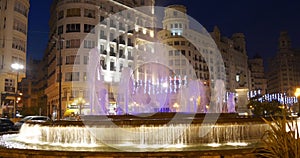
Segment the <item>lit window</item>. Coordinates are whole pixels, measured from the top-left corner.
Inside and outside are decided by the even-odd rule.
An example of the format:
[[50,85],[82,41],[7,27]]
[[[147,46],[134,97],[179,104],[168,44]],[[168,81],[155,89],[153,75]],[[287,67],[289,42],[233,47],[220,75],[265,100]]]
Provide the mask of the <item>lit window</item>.
[[240,75],[238,73],[236,76],[236,81],[239,82],[240,80]]

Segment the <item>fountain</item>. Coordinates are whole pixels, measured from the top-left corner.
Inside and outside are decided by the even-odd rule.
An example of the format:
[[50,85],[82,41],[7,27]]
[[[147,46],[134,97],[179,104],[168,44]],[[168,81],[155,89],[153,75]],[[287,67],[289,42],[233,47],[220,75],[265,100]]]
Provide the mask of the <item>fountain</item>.
[[[189,60],[182,54],[178,55],[179,61],[187,64],[187,70],[191,70],[191,73],[184,75],[177,74],[169,63],[169,59],[166,53],[175,48],[154,42],[149,44],[138,45],[134,60],[137,64],[133,66],[124,66],[122,71],[113,75],[107,70],[103,70],[102,59],[98,48],[92,49],[89,53],[89,65],[87,66],[88,78],[87,86],[90,92],[89,97],[90,108],[89,115],[81,116],[82,121],[56,121],[52,123],[25,123],[18,134],[5,134],[0,137],[0,156],[7,157],[32,157],[36,156],[55,157],[132,157],[198,157],[202,155],[224,155],[224,150],[235,150],[241,154],[246,155],[250,153],[250,149],[259,146],[261,136],[268,127],[260,118],[239,118],[233,109],[233,102],[229,102],[227,113],[223,113],[224,95],[224,80],[217,78],[217,72],[210,70],[210,75],[216,79],[211,81],[212,86],[210,98],[205,83],[197,79],[193,66],[189,64]],[[212,63],[207,61],[208,68],[221,69],[224,65],[219,52],[207,33],[203,33],[205,39],[196,41],[185,34],[181,35],[196,46],[203,47],[214,50],[209,53],[216,62]],[[110,97],[114,98],[117,105],[115,113],[111,114]],[[153,48],[151,52],[143,52],[138,49],[147,50],[146,48]],[[202,32],[206,32],[204,28],[200,26]],[[149,71],[149,75],[141,73]],[[96,26],[96,32],[100,33]],[[213,65],[217,63],[222,66]]]

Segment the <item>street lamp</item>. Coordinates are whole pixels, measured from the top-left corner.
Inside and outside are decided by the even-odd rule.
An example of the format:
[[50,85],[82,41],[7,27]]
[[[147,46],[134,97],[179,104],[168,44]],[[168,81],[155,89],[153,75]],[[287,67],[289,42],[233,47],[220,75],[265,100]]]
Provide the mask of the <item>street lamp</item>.
[[80,109],[79,113],[81,116],[82,112],[82,105],[86,104],[85,103],[85,100],[83,98],[79,98],[78,103],[79,101],[79,109],[80,107],[79,111]]
[[62,85],[62,68],[61,70],[62,64],[62,57],[61,53],[62,47],[62,43],[64,40],[61,36],[60,34],[58,38],[54,36],[53,38],[57,41],[55,41],[57,47],[59,51],[58,63],[59,69],[59,73],[58,77],[59,83],[59,90],[58,94],[59,96],[58,113],[57,120],[60,120],[62,116],[62,97],[61,95],[62,91],[61,93]]
[[300,116],[300,105],[299,100],[300,102],[300,96],[299,98],[300,94],[300,88],[296,88],[296,90],[294,94],[296,97],[298,101],[298,116]]
[[17,73],[16,78],[16,82],[15,95],[15,99],[13,109],[13,118],[15,118],[16,114],[16,105],[18,93],[18,86],[19,74],[19,70],[23,70],[24,69],[24,65],[17,63],[13,63],[11,66],[12,69],[16,70]]

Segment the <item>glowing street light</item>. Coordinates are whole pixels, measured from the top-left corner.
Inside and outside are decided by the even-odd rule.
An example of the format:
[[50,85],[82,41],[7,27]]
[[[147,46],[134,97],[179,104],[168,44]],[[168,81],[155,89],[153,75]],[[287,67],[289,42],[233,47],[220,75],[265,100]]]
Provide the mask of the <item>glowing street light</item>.
[[15,99],[13,109],[13,118],[15,118],[16,114],[16,104],[18,97],[17,99],[18,95],[18,86],[19,74],[19,70],[23,70],[24,69],[24,65],[17,63],[13,63],[11,66],[11,67],[14,71],[15,69],[17,73],[16,78],[16,82],[15,95]]
[[298,116],[300,116],[300,102],[299,104],[300,98],[300,88],[296,88],[296,90],[294,94],[298,101]]

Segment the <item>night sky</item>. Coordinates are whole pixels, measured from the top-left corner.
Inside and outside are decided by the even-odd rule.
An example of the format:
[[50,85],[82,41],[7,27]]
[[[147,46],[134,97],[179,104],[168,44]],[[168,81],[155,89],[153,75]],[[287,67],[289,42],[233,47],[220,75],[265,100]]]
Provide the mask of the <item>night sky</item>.
[[[214,26],[217,25],[224,36],[230,37],[233,33],[238,32],[244,33],[246,37],[247,51],[250,58],[258,53],[266,60],[273,56],[277,52],[278,40],[280,31],[288,31],[292,41],[292,46],[295,48],[300,48],[300,1],[292,0],[283,1],[275,0],[245,0],[241,1],[235,0],[205,0],[156,0],[156,5],[163,6],[174,4],[182,4],[186,6],[188,10],[188,15],[197,20],[201,24],[210,32],[212,31]],[[47,45],[49,28],[48,24],[50,7],[52,0],[31,0],[31,5],[29,14],[28,47],[28,57],[32,57],[38,59],[42,58],[45,49]]]

